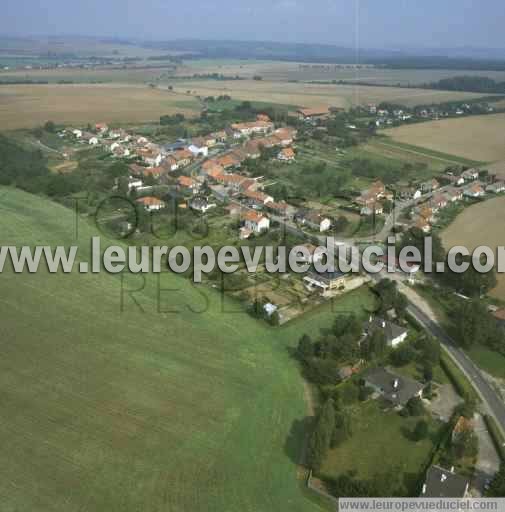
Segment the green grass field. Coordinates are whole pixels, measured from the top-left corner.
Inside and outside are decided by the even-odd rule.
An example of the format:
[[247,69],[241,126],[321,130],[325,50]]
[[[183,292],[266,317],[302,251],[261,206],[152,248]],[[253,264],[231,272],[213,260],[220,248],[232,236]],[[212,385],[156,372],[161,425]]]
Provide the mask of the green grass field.
[[505,356],[484,346],[480,345],[476,345],[469,350],[468,354],[475,363],[483,370],[497,378],[505,379]]
[[323,477],[334,478],[342,473],[353,472],[356,479],[369,480],[388,471],[400,471],[404,476],[406,489],[412,492],[428,460],[438,434],[438,424],[430,419],[430,435],[424,440],[416,442],[408,438],[420,418],[404,418],[394,411],[384,411],[380,409],[378,401],[370,400],[369,402],[355,406],[352,412],[352,435],[350,439],[330,452],[324,463],[320,473]]
[[[306,416],[302,379],[286,348],[296,342],[302,332],[314,332],[330,323],[337,310],[351,310],[373,300],[366,288],[283,328],[273,329],[241,312],[239,305],[173,274],[162,275],[159,305],[157,279],[147,275],[144,288],[133,296],[121,294],[122,278],[106,274],[18,274],[6,270],[1,274],[0,337],[2,341],[0,447],[0,509],[4,511],[33,510],[56,511],[232,511],[313,510],[317,507],[304,496],[295,475],[302,433],[291,434],[291,428]],[[0,189],[0,245],[74,244],[74,219],[70,210],[40,198],[13,189]],[[87,259],[90,237],[97,233],[84,221],[80,221],[78,235],[79,255]],[[139,289],[143,279],[130,277],[123,284],[129,289]]]

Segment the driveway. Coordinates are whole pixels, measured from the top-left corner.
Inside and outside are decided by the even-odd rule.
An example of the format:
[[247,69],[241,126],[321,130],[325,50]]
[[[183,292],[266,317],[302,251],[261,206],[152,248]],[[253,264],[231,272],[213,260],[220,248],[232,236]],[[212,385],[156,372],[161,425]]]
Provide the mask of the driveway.
[[475,432],[479,441],[479,450],[474,479],[472,483],[472,494],[478,497],[484,495],[486,482],[490,479],[498,472],[500,465],[500,459],[497,453],[490,435],[487,429],[482,415],[476,413],[475,420]]
[[451,384],[440,385],[436,390],[437,397],[432,400],[427,407],[431,412],[433,416],[445,422],[449,421],[456,406],[463,402],[463,400],[456,392]]

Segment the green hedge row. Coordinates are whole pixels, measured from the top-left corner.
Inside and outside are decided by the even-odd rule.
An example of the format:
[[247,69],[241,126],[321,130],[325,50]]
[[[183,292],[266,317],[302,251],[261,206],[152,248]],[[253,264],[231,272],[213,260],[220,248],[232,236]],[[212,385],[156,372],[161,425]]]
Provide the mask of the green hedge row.
[[472,385],[463,373],[451,359],[449,355],[444,351],[441,352],[440,364],[457,391],[463,399],[478,402],[480,401],[479,397]]
[[488,415],[484,415],[484,419],[487,427],[497,451],[502,461],[505,463],[505,440],[495,420],[492,416]]

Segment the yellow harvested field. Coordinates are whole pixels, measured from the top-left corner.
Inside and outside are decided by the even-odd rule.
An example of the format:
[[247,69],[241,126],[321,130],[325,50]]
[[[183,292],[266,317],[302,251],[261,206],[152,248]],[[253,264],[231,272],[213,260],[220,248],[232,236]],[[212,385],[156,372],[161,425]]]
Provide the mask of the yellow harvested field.
[[59,123],[78,124],[100,121],[110,122],[140,122],[158,120],[161,115],[180,112],[186,115],[192,115],[199,110],[199,102],[194,98],[181,96],[172,92],[155,89],[143,86],[102,84],[98,85],[12,85],[0,87],[0,129],[6,130],[38,126],[49,120]]
[[384,131],[397,142],[409,144],[473,160],[491,162],[505,159],[505,114],[495,114],[491,115],[466,117],[459,119],[448,119],[398,127]]
[[[355,82],[364,82],[379,85],[391,85],[396,86],[397,84],[413,86],[433,82],[460,74],[467,76],[477,76],[482,75],[482,71],[470,70],[465,70],[460,73],[453,70],[434,69],[388,69],[371,65],[335,64],[277,61],[273,60],[231,59],[194,59],[185,61],[177,69],[177,75],[187,77],[197,73],[202,74],[217,73],[226,76],[238,76],[251,79],[257,74],[265,80],[280,81],[298,80],[303,81],[324,81],[341,80]],[[505,71],[486,71],[486,76],[497,81],[505,81]]]
[[408,88],[383,87],[344,85],[334,85],[311,83],[273,81],[241,80],[220,81],[212,80],[193,80],[181,81],[177,80],[172,83],[175,91],[182,93],[189,91],[194,95],[205,96],[217,96],[225,94],[230,95],[234,99],[267,102],[308,107],[330,106],[347,108],[353,105],[384,102],[385,101],[410,105],[433,103],[478,97],[479,95],[472,93],[459,93]]
[[[445,248],[448,249],[453,246],[462,245],[466,247],[471,251],[479,246],[484,245],[494,248],[498,246],[505,246],[505,196],[500,196],[472,206],[464,210],[450,225],[442,234],[442,240]],[[505,300],[505,274],[502,273],[498,275],[498,286],[492,291],[491,295],[498,298]]]

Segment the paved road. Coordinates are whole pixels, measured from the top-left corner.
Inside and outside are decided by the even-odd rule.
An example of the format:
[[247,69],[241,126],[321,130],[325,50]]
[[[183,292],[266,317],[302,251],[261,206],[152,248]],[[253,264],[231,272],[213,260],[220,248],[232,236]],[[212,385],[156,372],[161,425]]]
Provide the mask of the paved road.
[[410,302],[407,310],[423,327],[435,337],[439,339],[445,349],[453,360],[467,376],[480,396],[489,413],[494,417],[505,435],[505,403],[483,376],[480,370],[471,360],[462,349],[459,348],[451,337],[446,333],[434,322],[417,306]]
[[[495,418],[504,436],[505,436],[505,404],[498,392],[486,381],[480,370],[470,359],[464,351],[460,349],[454,341],[443,329],[415,304],[409,299],[408,311],[423,327],[435,337],[439,339],[443,347],[451,358],[466,375],[481,398],[487,412]],[[383,229],[376,235],[375,240],[385,240],[389,234],[393,225],[394,218],[398,218],[403,210],[427,199],[433,195],[429,193],[416,200],[405,201],[398,204],[394,215],[389,216]],[[314,236],[308,234],[291,222],[276,216],[271,216],[272,220],[277,221],[285,226],[286,230],[298,236],[309,238]],[[336,245],[352,247],[358,239],[344,239],[335,241]],[[383,276],[376,274],[370,276],[375,280],[381,280]],[[320,243],[324,245],[327,237],[318,236]],[[441,187],[436,193],[444,191],[447,187]]]

